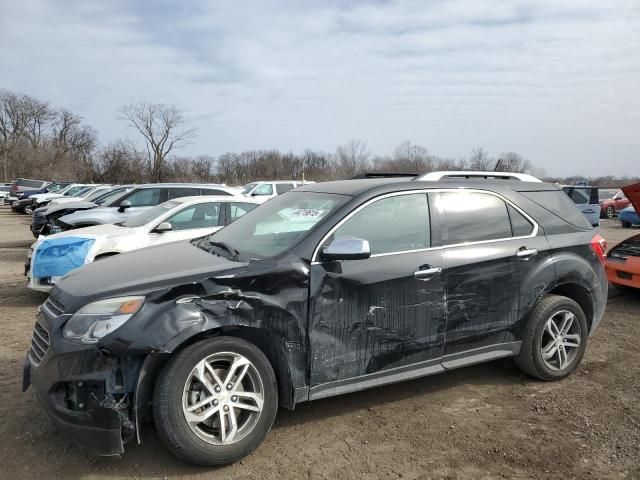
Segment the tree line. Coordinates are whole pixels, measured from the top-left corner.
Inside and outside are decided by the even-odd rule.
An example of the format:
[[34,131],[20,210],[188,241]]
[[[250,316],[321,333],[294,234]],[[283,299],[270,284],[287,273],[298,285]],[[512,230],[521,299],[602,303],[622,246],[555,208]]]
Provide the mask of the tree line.
[[[130,126],[135,139],[117,139],[100,146],[97,131],[85,122],[82,117],[66,109],[53,107],[50,103],[25,94],[0,88],[0,173],[5,181],[20,177],[105,183],[190,182],[222,183],[240,185],[256,180],[281,179],[302,179],[318,181],[347,178],[363,172],[422,173],[439,170],[480,170],[530,173],[544,178],[544,171],[516,152],[506,152],[493,156],[479,146],[464,157],[446,158],[433,155],[425,147],[406,141],[398,145],[390,155],[374,155],[361,139],[352,139],[337,147],[334,152],[307,150],[298,153],[273,150],[248,150],[240,152],[228,152],[218,156],[181,156],[177,152],[197,135],[196,128],[190,128],[186,119],[176,106],[159,103],[141,103],[125,105],[119,111],[119,118]],[[618,179],[611,177],[587,178],[575,176],[570,179],[590,182],[604,187],[632,183],[632,179]],[[551,179],[562,182],[569,179]]]

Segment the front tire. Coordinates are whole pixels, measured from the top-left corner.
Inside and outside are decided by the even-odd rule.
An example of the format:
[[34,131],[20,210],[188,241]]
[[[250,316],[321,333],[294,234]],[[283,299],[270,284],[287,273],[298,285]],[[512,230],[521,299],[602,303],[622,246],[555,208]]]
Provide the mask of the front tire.
[[233,337],[216,337],[198,342],[184,349],[165,366],[155,385],[153,408],[155,422],[158,433],[169,449],[178,457],[188,462],[206,466],[222,465],[232,463],[249,454],[263,441],[274,421],[278,404],[278,391],[276,378],[272,366],[260,349],[245,340]]
[[547,295],[536,304],[531,313],[525,329],[520,352],[515,358],[515,362],[522,371],[536,378],[546,381],[555,381],[564,378],[573,372],[579,364],[586,348],[588,333],[586,317],[580,306],[574,301],[566,297],[555,295]]

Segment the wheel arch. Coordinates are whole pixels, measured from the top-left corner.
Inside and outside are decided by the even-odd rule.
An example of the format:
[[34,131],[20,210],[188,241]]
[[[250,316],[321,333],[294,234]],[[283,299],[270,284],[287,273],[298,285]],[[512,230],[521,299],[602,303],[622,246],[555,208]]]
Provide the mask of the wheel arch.
[[591,329],[594,315],[593,300],[588,290],[583,286],[577,283],[568,282],[557,285],[545,292],[545,295],[549,294],[563,296],[575,301],[581,308],[585,315],[589,332]]

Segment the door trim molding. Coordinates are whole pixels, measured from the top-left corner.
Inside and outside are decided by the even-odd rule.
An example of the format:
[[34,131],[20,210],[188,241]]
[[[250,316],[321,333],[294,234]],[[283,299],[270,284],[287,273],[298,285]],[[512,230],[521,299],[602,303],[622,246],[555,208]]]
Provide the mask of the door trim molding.
[[[501,343],[469,350],[418,363],[372,373],[352,378],[323,383],[309,388],[308,393],[308,400],[313,400],[340,395],[399,382],[431,375],[462,367],[516,355],[519,353],[522,341]],[[296,404],[306,400],[301,398],[306,392],[296,392]]]

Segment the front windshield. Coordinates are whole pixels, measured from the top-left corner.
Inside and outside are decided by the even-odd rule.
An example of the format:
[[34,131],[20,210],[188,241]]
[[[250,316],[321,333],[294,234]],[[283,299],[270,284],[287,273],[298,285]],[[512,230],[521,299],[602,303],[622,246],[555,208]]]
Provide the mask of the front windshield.
[[58,192],[61,190],[62,190],[68,186],[68,184],[54,184],[47,186],[46,189],[48,193],[53,193]]
[[127,220],[120,224],[122,226],[131,228],[140,227],[167,213],[168,211],[181,204],[181,202],[171,200],[143,211],[143,212],[130,216]]
[[245,185],[242,190],[242,194],[247,194],[258,184],[256,183],[248,183],[250,184]]
[[72,186],[62,192],[63,196],[73,196],[80,191],[85,188],[87,188],[84,186]]
[[224,228],[201,241],[200,247],[207,249],[207,242],[224,242],[243,256],[254,258],[262,258],[274,256],[288,249],[309,232],[323,219],[349,199],[349,196],[323,193],[291,191],[278,196],[246,214]]
[[98,198],[99,198],[105,194],[106,190],[100,188],[96,188],[93,192],[88,195],[85,194],[85,200],[88,201],[93,201]]

